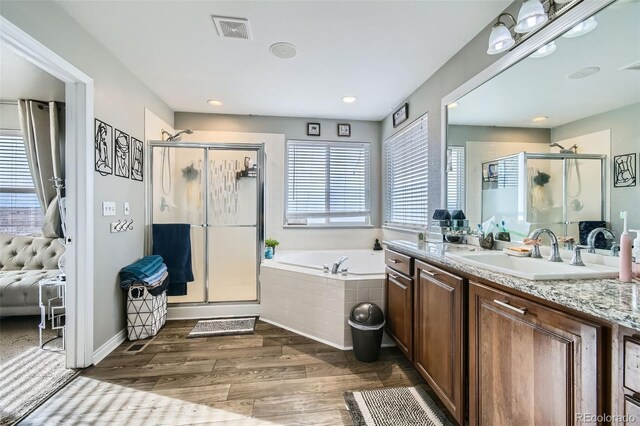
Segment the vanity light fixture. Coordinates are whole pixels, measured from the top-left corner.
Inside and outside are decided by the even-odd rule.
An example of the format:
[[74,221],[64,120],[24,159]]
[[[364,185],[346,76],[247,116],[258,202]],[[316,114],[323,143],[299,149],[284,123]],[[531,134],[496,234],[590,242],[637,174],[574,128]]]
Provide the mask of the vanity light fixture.
[[353,103],[358,99],[354,96],[344,96],[343,98],[342,96],[342,101],[346,103]]
[[222,106],[222,102],[217,100],[211,99],[210,99],[206,102],[209,104],[213,106]]
[[551,41],[551,42],[543,46],[529,56],[531,58],[542,58],[550,55],[554,52],[555,52],[557,47],[554,41]]
[[562,37],[567,38],[572,38],[579,37],[588,33],[592,31],[596,28],[598,24],[594,17],[591,17],[578,24],[564,34],[563,33]]
[[[503,13],[499,15],[496,22],[492,28],[489,37],[489,45],[487,53],[491,55],[498,54],[506,51],[521,43],[532,33],[544,27],[551,21],[583,1],[584,0],[524,0],[518,14],[517,21],[510,13]],[[513,26],[509,26],[501,19],[506,16],[510,18],[513,22]]]
[[548,116],[538,116],[536,117],[535,117],[531,120],[535,123],[539,123],[544,121],[548,119]]

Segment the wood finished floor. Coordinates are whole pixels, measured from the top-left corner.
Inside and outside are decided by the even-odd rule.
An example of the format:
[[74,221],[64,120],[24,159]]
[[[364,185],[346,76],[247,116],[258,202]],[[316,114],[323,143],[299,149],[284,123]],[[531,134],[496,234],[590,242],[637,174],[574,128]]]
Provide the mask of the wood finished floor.
[[98,365],[84,370],[81,375],[27,418],[22,424],[194,424],[352,425],[343,398],[343,391],[417,385],[425,382],[396,348],[383,349],[379,360],[374,363],[361,363],[356,360],[352,351],[342,351],[263,322],[257,322],[255,335],[185,338],[197,320],[168,321],[141,352],[133,354],[123,353],[132,343],[126,341]]

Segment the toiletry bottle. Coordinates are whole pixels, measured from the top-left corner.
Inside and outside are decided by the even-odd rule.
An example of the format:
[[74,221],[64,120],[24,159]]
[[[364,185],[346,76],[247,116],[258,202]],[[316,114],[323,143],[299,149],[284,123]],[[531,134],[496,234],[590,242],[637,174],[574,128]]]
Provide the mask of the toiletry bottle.
[[629,230],[629,232],[636,232],[636,239],[633,241],[632,258],[633,256],[632,274],[635,279],[640,279],[640,230]]
[[622,211],[619,216],[623,219],[623,232],[620,238],[620,265],[619,280],[623,282],[632,282],[632,240],[628,230],[627,215],[627,211]]

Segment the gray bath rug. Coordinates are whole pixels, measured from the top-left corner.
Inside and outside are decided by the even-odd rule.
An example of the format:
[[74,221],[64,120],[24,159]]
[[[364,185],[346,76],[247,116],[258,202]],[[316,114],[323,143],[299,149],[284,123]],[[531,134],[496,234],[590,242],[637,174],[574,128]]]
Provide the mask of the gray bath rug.
[[222,318],[207,320],[199,320],[187,337],[193,338],[195,337],[218,336],[238,335],[247,334],[253,334],[257,317],[244,317],[240,318]]
[[41,350],[37,347],[33,347],[0,365],[0,425],[10,425],[14,424],[34,409],[73,378],[77,374],[76,370],[65,368],[65,354]]
[[379,389],[358,392],[345,392],[344,397],[354,425],[359,426],[414,426],[448,426],[453,424],[437,406],[422,386],[397,388]]

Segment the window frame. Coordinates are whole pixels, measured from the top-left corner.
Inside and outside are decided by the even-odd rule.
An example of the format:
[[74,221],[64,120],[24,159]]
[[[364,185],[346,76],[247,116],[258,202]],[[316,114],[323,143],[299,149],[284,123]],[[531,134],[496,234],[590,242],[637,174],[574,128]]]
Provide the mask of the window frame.
[[[284,171],[283,220],[282,224],[283,228],[292,229],[354,229],[373,228],[371,204],[371,157],[372,142],[352,141],[320,140],[298,139],[286,139],[284,149]],[[365,167],[365,204],[365,213],[367,213],[366,223],[361,224],[344,222],[344,224],[333,223],[321,224],[311,224],[301,225],[288,223],[288,204],[289,182],[289,144],[296,142],[316,144],[336,145],[365,144],[368,148],[368,161]],[[330,216],[325,213],[312,213],[307,215],[307,217],[326,217],[328,220],[331,217],[352,217],[350,213],[337,212]],[[327,174],[327,181],[329,178],[329,174]],[[325,194],[330,194],[326,190]]]
[[388,169],[389,165],[387,153],[387,145],[391,139],[397,138],[410,131],[417,125],[424,122],[426,125],[426,143],[427,155],[426,168],[427,180],[429,175],[429,166],[428,162],[429,152],[429,124],[428,119],[430,115],[426,112],[418,117],[399,131],[391,135],[382,141],[382,155],[383,159],[382,176],[382,190],[383,194],[382,205],[382,228],[387,229],[405,232],[425,232],[429,225],[429,189],[427,184],[426,205],[426,224],[420,224],[396,223],[398,222],[389,223],[388,212],[389,191],[388,190]]

